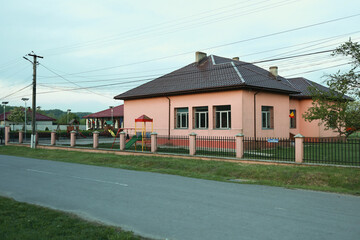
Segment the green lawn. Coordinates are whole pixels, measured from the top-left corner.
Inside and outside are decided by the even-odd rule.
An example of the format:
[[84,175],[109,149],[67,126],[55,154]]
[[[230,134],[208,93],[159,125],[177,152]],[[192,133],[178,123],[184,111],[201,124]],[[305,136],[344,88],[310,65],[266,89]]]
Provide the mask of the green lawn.
[[93,153],[86,153],[57,150],[31,149],[26,147],[4,146],[0,148],[0,154],[21,156],[34,158],[93,165],[127,169],[163,173],[191,177],[221,181],[228,181],[236,179],[247,180],[246,183],[307,189],[360,195],[360,168],[317,166],[309,166],[289,165],[291,166],[277,165],[249,164],[234,162],[209,161],[171,157],[141,156],[122,155]]
[[44,240],[50,239],[55,240],[59,239],[76,240],[135,240],[146,239],[135,235],[131,232],[123,231],[120,228],[102,225],[95,223],[83,220],[71,214],[61,212],[34,205],[17,202],[8,198],[0,197],[0,239],[5,240],[13,240],[17,239],[25,240],[29,239]]

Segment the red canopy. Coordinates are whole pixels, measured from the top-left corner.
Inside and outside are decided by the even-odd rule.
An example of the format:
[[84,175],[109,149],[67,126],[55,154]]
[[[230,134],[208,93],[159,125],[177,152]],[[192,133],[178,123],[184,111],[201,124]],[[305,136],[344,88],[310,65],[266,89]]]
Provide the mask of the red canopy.
[[135,122],[153,122],[153,119],[152,119],[145,115],[143,115],[141,116],[136,119],[135,118]]

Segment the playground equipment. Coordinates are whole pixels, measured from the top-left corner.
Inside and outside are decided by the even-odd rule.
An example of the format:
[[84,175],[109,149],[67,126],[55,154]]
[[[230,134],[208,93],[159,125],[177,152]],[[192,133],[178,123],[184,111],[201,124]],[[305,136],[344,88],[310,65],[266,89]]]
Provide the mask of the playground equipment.
[[[136,149],[136,143],[137,141],[141,141],[142,147],[142,151],[144,151],[144,147],[147,139],[150,138],[149,133],[147,133],[146,128],[146,123],[151,122],[151,132],[153,132],[153,119],[152,119],[145,115],[143,115],[138,118],[135,119],[135,135],[126,143],[125,148],[127,149],[131,147],[131,146],[135,144],[135,151]],[[137,128],[137,123],[142,123],[142,124],[141,128]]]

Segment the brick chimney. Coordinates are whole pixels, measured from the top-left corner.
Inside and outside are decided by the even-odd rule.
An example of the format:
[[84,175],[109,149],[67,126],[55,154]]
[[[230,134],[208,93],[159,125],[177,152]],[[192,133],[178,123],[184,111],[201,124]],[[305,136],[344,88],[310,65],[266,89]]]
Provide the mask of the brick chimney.
[[233,57],[232,59],[236,61],[239,61],[239,57]]
[[269,72],[276,78],[278,77],[278,67],[276,66],[272,66],[269,68]]
[[195,54],[195,62],[198,63],[204,58],[208,56],[207,55],[206,53],[197,51]]

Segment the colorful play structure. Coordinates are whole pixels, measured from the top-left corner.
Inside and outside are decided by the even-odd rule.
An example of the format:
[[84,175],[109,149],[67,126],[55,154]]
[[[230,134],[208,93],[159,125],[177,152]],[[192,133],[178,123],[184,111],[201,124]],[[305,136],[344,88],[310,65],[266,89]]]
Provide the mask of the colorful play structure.
[[[147,144],[150,140],[150,135],[152,131],[153,133],[153,119],[152,119],[145,115],[141,115],[141,116],[135,119],[135,134],[125,145],[125,149],[129,149],[130,148],[135,144],[135,151],[136,149],[136,143],[137,141],[141,141],[141,146],[142,146],[141,150],[144,151],[144,147],[146,150],[146,142]],[[146,129],[146,123],[151,123],[151,132],[147,132]],[[137,127],[137,123],[142,123],[141,129]]]

